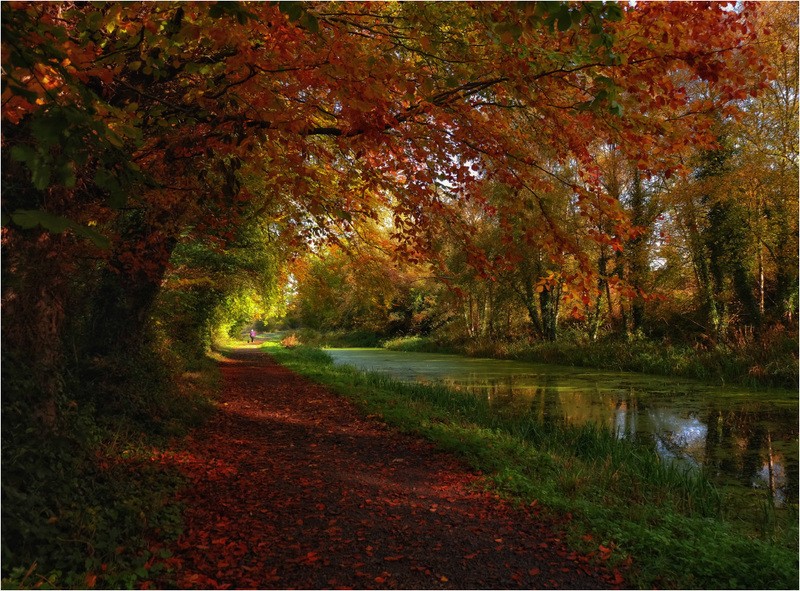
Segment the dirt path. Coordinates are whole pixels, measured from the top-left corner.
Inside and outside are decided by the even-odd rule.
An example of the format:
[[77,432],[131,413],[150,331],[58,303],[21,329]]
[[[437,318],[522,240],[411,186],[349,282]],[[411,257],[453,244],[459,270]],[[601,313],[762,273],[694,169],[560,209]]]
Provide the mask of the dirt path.
[[172,550],[179,588],[340,588],[487,589],[510,588],[608,588],[621,583],[618,577],[565,547],[558,533],[531,508],[517,509],[474,486],[479,477],[451,456],[436,451],[429,442],[395,432],[374,418],[363,418],[351,403],[287,370],[253,347],[238,349],[232,359],[223,363],[224,393],[219,412],[188,439],[176,457],[194,484],[180,495],[185,507],[186,531]]

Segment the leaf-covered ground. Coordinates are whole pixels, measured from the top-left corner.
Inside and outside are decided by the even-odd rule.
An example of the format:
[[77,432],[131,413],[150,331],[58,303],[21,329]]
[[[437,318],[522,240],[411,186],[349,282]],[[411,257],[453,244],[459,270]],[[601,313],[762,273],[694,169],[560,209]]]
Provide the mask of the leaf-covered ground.
[[541,517],[535,505],[519,509],[480,487],[480,477],[450,455],[438,451],[426,441],[394,431],[374,417],[363,417],[351,403],[287,370],[253,348],[241,348],[223,365],[224,389],[218,412],[205,426],[180,443],[181,448],[164,454],[160,461],[177,463],[192,482],[179,496],[185,507],[186,530],[170,550],[174,581],[152,581],[153,586],[176,585],[181,588],[447,588],[470,589],[523,588],[611,588],[624,584],[618,573],[607,570],[600,561],[567,549],[558,525]]

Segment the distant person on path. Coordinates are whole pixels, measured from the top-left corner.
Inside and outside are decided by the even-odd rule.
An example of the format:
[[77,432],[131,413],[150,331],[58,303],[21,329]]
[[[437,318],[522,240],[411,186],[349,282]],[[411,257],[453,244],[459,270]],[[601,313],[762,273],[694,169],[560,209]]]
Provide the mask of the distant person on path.
[[253,343],[256,335],[256,333],[255,329],[251,329],[249,334],[250,336],[250,343]]

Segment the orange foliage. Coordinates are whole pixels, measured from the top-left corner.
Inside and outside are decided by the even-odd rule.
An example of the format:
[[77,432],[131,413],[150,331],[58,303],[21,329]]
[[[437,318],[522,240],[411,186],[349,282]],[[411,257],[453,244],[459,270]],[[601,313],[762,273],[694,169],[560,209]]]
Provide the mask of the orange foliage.
[[[490,3],[305,3],[300,6],[277,3],[116,3],[78,7],[22,2],[4,5],[4,64],[9,82],[3,96],[3,120],[19,126],[43,111],[74,104],[97,120],[97,138],[124,150],[156,187],[131,196],[146,212],[146,228],[122,242],[147,241],[145,234],[160,233],[165,244],[190,227],[226,240],[248,202],[287,222],[285,228],[297,245],[328,238],[331,224],[347,228],[353,217],[375,217],[377,208],[391,208],[404,256],[420,260],[444,226],[459,224],[451,204],[480,197],[475,185],[487,177],[505,183],[536,202],[547,191],[564,183],[552,163],[577,162],[581,183],[568,182],[578,208],[589,217],[605,216],[627,224],[613,200],[604,199],[589,144],[598,141],[615,142],[646,170],[680,169],[679,156],[688,145],[711,145],[711,111],[735,115],[733,101],[764,86],[769,68],[756,49],[756,32],[749,24],[756,5],[746,4],[742,11],[726,11],[717,3],[640,3],[635,6]],[[554,252],[576,249],[559,219],[549,218],[541,231]],[[162,260],[160,249],[120,245],[134,259]],[[522,197],[486,214],[512,218],[526,204]],[[234,207],[247,176],[260,177],[259,190]],[[87,197],[76,190],[69,216],[80,217]],[[213,170],[220,161],[241,163],[226,172]],[[94,172],[83,165],[78,171],[90,185]],[[701,81],[713,92],[698,92]],[[486,264],[476,251],[475,265]]]

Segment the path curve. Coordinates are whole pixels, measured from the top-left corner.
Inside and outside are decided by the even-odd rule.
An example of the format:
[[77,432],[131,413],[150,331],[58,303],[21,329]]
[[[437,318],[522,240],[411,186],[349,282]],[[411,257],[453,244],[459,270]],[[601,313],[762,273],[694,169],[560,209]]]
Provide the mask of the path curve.
[[427,441],[395,431],[373,417],[364,417],[352,403],[284,368],[250,344],[232,351],[230,359],[221,363],[224,384],[219,409],[209,421],[181,443],[182,449],[173,456],[193,484],[181,493],[186,531],[172,548],[178,588],[257,588],[261,589],[396,588],[409,589],[612,588],[618,581],[607,569],[568,549],[551,523],[539,516],[535,507],[517,508],[480,488],[478,476],[453,456],[438,451]]

